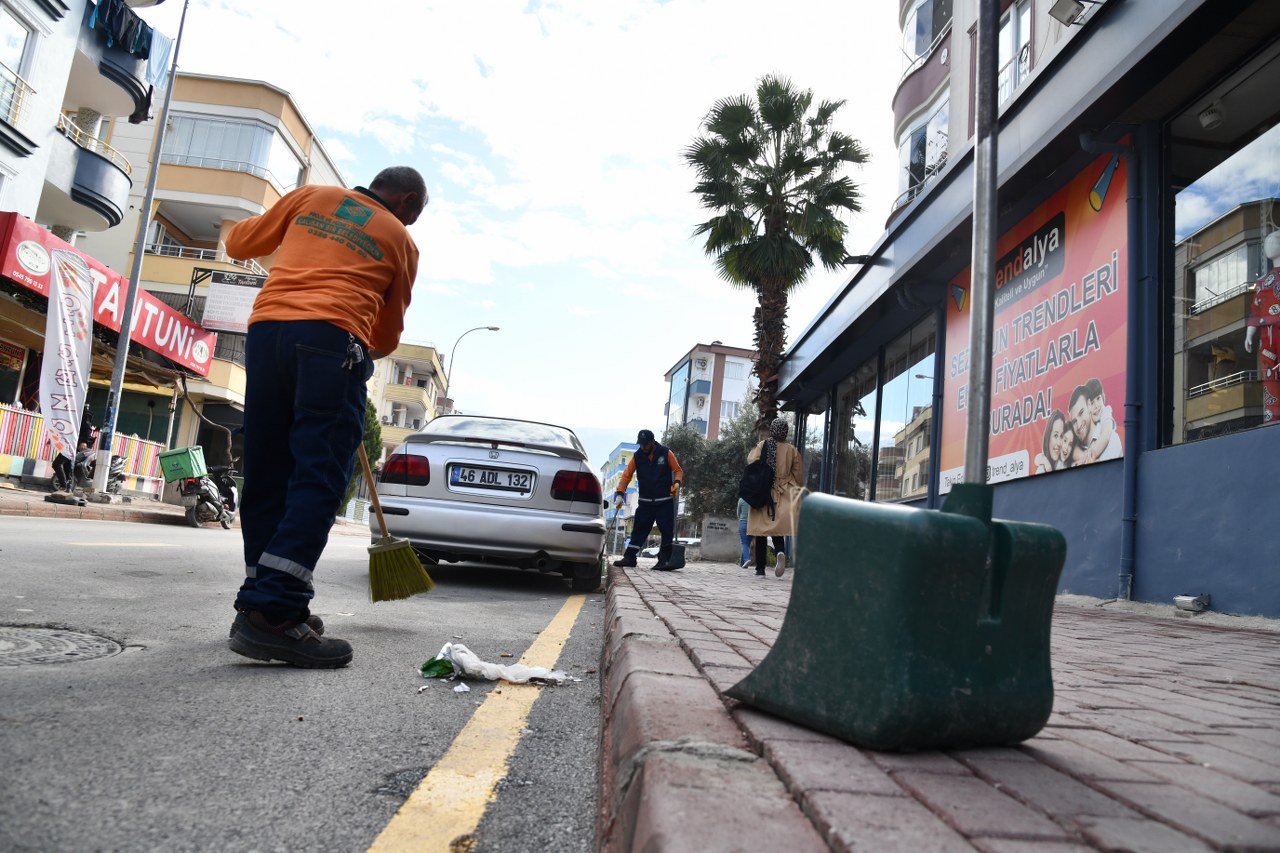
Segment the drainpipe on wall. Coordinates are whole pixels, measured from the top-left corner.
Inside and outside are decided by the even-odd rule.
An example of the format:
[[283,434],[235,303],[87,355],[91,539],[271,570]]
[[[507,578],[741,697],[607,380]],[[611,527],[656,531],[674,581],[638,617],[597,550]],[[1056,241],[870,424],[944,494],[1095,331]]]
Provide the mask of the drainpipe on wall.
[[1127,275],[1128,279],[1126,333],[1126,371],[1124,437],[1127,449],[1123,457],[1123,481],[1121,551],[1117,599],[1127,601],[1132,599],[1136,560],[1137,484],[1138,462],[1142,449],[1139,425],[1141,404],[1142,352],[1140,331],[1142,266],[1141,221],[1142,211],[1138,154],[1135,145],[1095,141],[1092,131],[1083,131],[1079,138],[1082,149],[1090,153],[1111,153],[1126,159]]

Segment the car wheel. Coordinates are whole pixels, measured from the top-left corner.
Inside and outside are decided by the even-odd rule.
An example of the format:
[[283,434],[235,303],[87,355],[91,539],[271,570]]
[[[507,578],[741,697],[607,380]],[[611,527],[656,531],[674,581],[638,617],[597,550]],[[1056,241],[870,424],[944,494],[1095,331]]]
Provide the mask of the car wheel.
[[576,592],[593,592],[598,590],[602,583],[602,577],[601,568],[598,562],[578,564],[573,567],[573,573],[570,578],[572,590]]

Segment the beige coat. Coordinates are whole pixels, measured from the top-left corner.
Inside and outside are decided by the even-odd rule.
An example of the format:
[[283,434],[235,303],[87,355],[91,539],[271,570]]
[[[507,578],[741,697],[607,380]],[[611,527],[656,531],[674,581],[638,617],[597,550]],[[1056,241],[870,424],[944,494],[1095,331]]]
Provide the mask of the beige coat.
[[[802,459],[796,447],[788,442],[778,441],[777,462],[772,492],[775,505],[775,517],[771,519],[768,508],[750,508],[746,531],[749,536],[790,536],[795,535],[804,478]],[[764,441],[760,441],[748,454],[747,464],[759,458],[763,452]]]

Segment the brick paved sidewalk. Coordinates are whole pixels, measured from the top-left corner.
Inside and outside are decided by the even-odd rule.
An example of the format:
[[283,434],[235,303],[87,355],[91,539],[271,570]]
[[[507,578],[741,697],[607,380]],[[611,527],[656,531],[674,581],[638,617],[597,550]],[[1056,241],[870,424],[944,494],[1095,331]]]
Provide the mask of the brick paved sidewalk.
[[1145,851],[1280,850],[1280,633],[1219,627],[1186,619],[1147,616],[1058,603],[1051,636],[1056,703],[1049,723],[1039,735],[1017,747],[893,754],[863,750],[738,704],[722,694],[766,654],[782,623],[792,583],[725,564],[699,562],[673,573],[611,569],[605,651],[601,843],[607,851],[963,851],[1061,853],[1096,849]]

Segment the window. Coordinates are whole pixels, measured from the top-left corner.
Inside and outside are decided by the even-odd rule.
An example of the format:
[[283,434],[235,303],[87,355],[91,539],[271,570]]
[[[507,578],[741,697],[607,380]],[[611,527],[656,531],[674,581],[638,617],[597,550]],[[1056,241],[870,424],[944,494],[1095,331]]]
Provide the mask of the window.
[[927,472],[930,462],[936,333],[936,321],[932,313],[884,347],[879,357],[867,361],[838,386],[829,429],[830,441],[826,454],[832,467],[830,489],[835,495],[880,501],[895,501],[927,497],[928,483]]
[[739,412],[740,404],[735,402],[722,401],[720,405],[720,421],[722,428],[729,422],[737,418]]
[[824,399],[819,410],[815,412],[812,408],[804,414],[799,429],[803,435],[802,457],[805,471],[805,487],[815,492],[821,489],[825,438],[827,425],[828,401]]
[[998,104],[1005,104],[1031,71],[1031,25],[1030,0],[1018,0],[1001,19],[998,40],[999,45],[998,64]]
[[686,361],[673,372],[670,383],[667,426],[685,424],[687,397],[691,366],[691,362]]
[[745,376],[745,363],[741,361],[727,360],[724,367],[724,374],[723,378],[727,380],[742,380]]
[[32,92],[20,75],[24,74],[32,33],[27,24],[19,18],[9,6],[0,4],[0,72],[0,118],[12,125],[16,125],[22,112],[24,100]]
[[299,186],[303,173],[303,165],[280,135],[272,128],[258,122],[238,121],[186,114],[176,114],[170,119],[161,161],[168,163],[246,172],[269,181],[282,193]]
[[[1273,50],[1268,60],[1240,71],[1206,92],[1185,111],[1172,117],[1166,126],[1168,195],[1173,199],[1171,216],[1169,279],[1165,283],[1172,298],[1163,362],[1167,398],[1164,402],[1164,443],[1177,444],[1280,423],[1280,370],[1272,353],[1280,352],[1280,205],[1280,191],[1275,179],[1275,163],[1280,162],[1280,127],[1273,120],[1280,108],[1280,93],[1273,88],[1244,91],[1255,79],[1278,79],[1280,56]],[[1207,120],[1207,108],[1229,103],[1233,112],[1228,122]]]
[[915,0],[905,19],[903,26],[903,48],[905,68],[909,69],[921,57],[927,54],[930,48],[950,22],[952,17],[951,0]]
[[[879,461],[874,496],[876,500],[883,501],[923,497],[926,490],[921,490],[918,478],[913,484],[910,472],[921,464],[928,465],[927,444],[932,418],[934,352],[936,347],[934,318],[931,314],[906,333],[885,346],[883,384],[879,422],[877,452]],[[922,447],[926,448],[923,461],[920,457]]]
[[949,91],[944,91],[927,115],[905,134],[899,148],[900,171],[899,176],[899,200],[895,207],[900,206],[915,197],[927,182],[939,173],[946,166],[948,147]]

